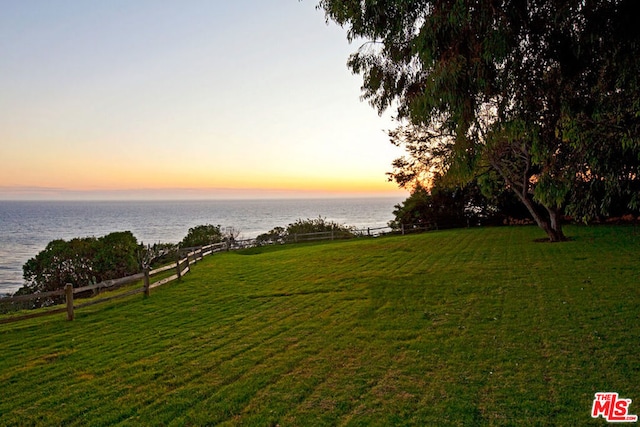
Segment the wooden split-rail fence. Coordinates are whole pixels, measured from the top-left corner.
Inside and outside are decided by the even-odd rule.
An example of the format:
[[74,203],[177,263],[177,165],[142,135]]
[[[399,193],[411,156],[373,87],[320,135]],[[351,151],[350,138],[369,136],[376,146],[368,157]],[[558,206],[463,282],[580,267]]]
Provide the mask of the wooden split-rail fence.
[[[152,270],[145,268],[143,272],[129,276],[80,287],[74,287],[69,283],[62,289],[32,294],[0,298],[0,304],[24,303],[30,301],[47,299],[64,296],[64,306],[44,310],[22,315],[13,315],[0,319],[0,324],[7,323],[66,312],[68,320],[73,320],[75,316],[75,309],[89,306],[141,293],[148,297],[151,289],[179,279],[190,271],[190,266],[208,255],[228,249],[227,242],[198,247],[183,249],[179,252],[185,254],[183,258],[179,256],[175,264],[168,265]],[[120,293],[83,302],[78,299],[74,299],[74,295],[91,292],[94,296],[108,290],[113,290],[137,282],[141,282],[142,286]],[[174,274],[154,282],[152,278],[161,275],[165,275],[171,270],[175,270]]]

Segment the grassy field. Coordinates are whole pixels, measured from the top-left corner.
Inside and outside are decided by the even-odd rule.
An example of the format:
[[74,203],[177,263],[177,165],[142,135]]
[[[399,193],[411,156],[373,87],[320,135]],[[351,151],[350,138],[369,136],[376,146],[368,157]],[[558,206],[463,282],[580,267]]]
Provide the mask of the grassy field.
[[0,326],[0,425],[278,425],[282,426],[359,425],[606,425],[605,420],[590,418],[594,392],[618,392],[621,397],[633,399],[629,412],[640,415],[640,228],[620,227],[568,227],[571,242],[556,244],[534,242],[543,235],[536,227],[470,229],[315,245],[291,245],[215,255],[196,265],[184,279],[154,290],[148,300],[140,296],[78,310],[76,320],[68,323],[62,315]]

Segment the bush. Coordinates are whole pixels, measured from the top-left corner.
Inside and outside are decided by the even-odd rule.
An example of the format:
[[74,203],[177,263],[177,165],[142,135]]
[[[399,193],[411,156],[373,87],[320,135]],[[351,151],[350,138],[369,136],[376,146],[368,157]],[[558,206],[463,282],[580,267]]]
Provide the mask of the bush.
[[118,232],[111,233],[98,239],[94,261],[94,269],[100,277],[99,281],[123,277],[130,275],[138,271],[140,266],[138,258],[139,246],[136,239],[130,231]]
[[173,262],[177,259],[177,255],[178,248],[177,244],[167,243],[154,243],[156,244],[143,246],[140,251],[140,257],[143,266],[147,266],[150,268],[155,268]]
[[[76,238],[66,241],[61,239],[52,241],[47,245],[45,249],[26,262],[23,267],[24,286],[17,291],[15,295],[30,294],[51,291],[63,288],[67,282],[77,287],[134,274],[141,270],[138,262],[139,246],[136,239],[130,231],[113,233],[99,238],[92,237]],[[32,308],[50,305],[59,301],[53,298],[44,298],[33,301]]]
[[335,237],[339,237],[343,238],[354,237],[354,231],[353,227],[345,226],[331,221],[327,221],[321,217],[314,219],[307,219],[305,220],[299,219],[294,223],[288,225],[286,232],[288,236],[292,236],[298,234],[329,232],[333,232]]
[[276,227],[270,231],[266,233],[260,234],[256,239],[256,244],[260,246],[265,245],[271,244],[275,244],[279,243],[280,244],[285,243],[287,234],[285,229],[282,227]]
[[331,221],[327,221],[321,217],[314,219],[308,219],[304,220],[300,219],[293,223],[288,225],[286,229],[282,227],[276,227],[267,233],[259,235],[256,239],[256,243],[259,245],[282,243],[289,241],[297,240],[297,236],[316,233],[333,233],[333,238],[348,238],[355,237],[355,232],[354,228],[336,223]]
[[189,229],[187,236],[181,241],[180,246],[184,248],[191,247],[203,246],[215,243],[223,242],[223,236],[219,225],[216,226],[207,224],[205,225],[200,225]]

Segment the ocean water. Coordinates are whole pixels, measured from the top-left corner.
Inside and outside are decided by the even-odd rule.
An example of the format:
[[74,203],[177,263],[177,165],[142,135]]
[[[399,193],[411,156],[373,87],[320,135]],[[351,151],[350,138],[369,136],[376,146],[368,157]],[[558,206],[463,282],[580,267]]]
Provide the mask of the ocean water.
[[181,201],[108,201],[101,202],[85,201],[0,201],[0,295],[15,292],[22,284],[22,267],[25,262],[39,253],[51,240],[93,236],[98,237],[117,231],[131,231],[141,243],[150,244],[159,242],[178,243],[188,232],[189,228],[204,224],[220,225],[223,229],[230,226],[240,231],[240,239],[253,238],[278,226],[285,227],[296,220],[322,217],[327,220],[361,229],[383,227],[392,219],[394,206],[403,200],[398,198],[359,198],[355,199],[317,199]]

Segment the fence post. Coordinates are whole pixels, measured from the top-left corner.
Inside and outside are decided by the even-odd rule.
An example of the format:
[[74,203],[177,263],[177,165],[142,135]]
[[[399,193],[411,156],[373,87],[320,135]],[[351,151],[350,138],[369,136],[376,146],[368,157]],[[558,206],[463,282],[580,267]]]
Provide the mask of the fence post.
[[334,230],[332,226],[331,233],[331,240],[334,240]]
[[401,231],[402,235],[405,235],[405,229],[404,224],[401,224]]
[[71,283],[67,283],[64,288],[65,292],[66,299],[67,315],[67,320],[70,321],[74,320],[74,314],[73,291],[73,286]]
[[150,293],[150,282],[149,267],[145,265],[144,272],[144,295],[145,297],[149,297]]
[[370,227],[368,227],[367,230],[367,235],[370,237],[371,236]]
[[181,278],[180,258],[180,257],[179,253],[178,251],[178,255],[176,263],[177,275],[178,280],[182,279]]

